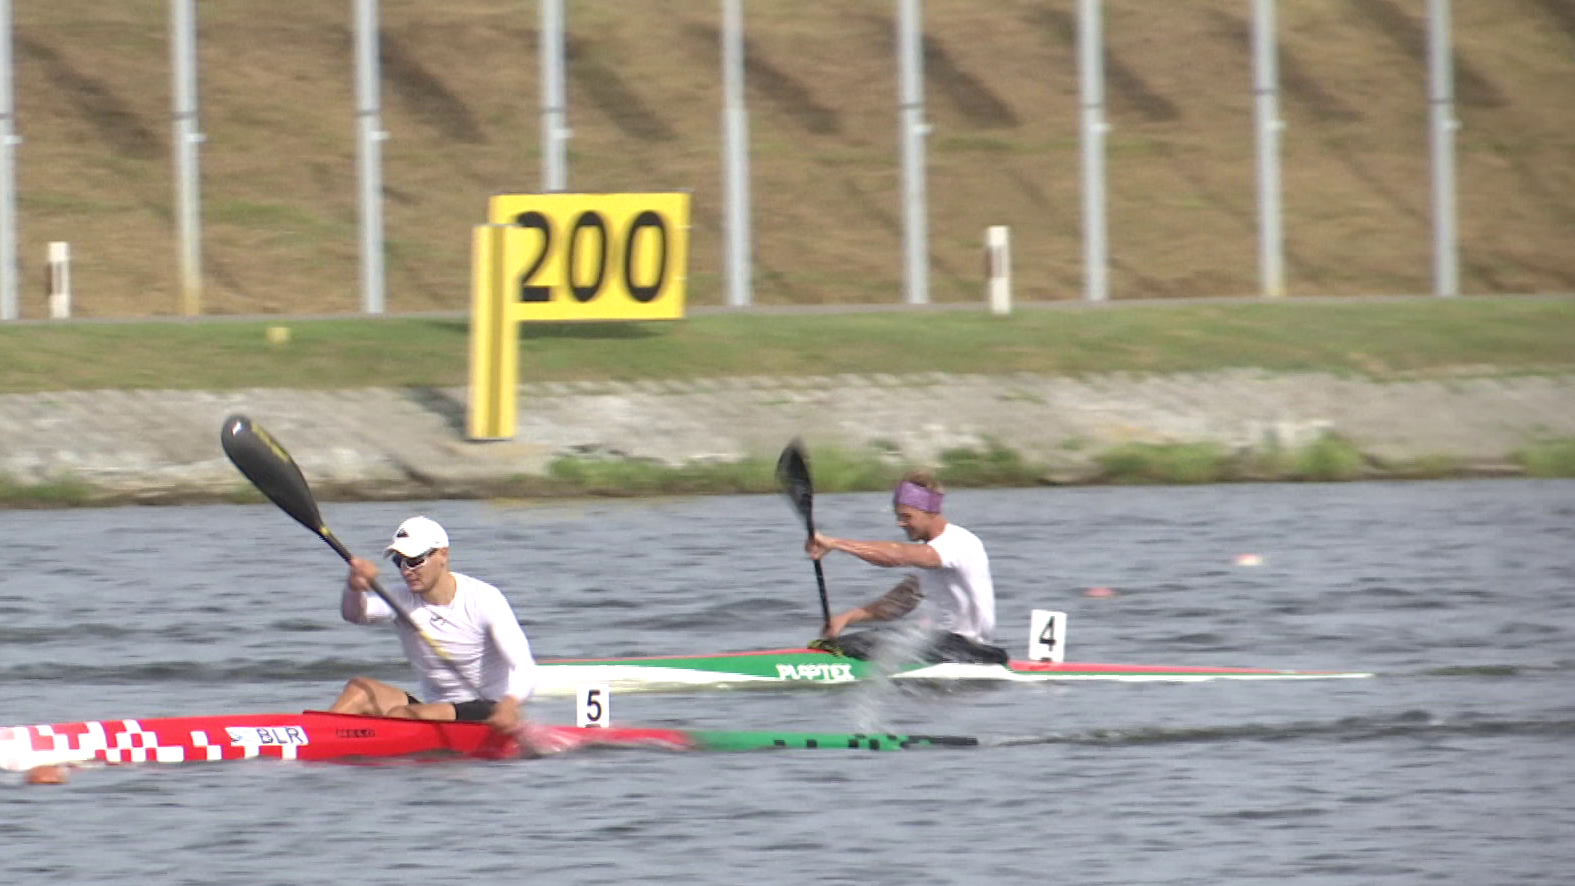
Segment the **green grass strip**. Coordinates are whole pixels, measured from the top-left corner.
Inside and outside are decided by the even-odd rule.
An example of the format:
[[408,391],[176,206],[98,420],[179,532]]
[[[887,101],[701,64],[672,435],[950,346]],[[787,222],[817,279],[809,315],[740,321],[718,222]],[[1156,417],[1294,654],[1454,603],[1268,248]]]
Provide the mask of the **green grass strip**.
[[[848,373],[1028,373],[1062,375],[1205,372],[1226,369],[1336,373],[1383,379],[1442,373],[1555,373],[1575,370],[1575,298],[1482,298],[1343,301],[1152,303],[1091,307],[1079,304],[1024,308],[1005,318],[974,310],[855,313],[708,313],[669,323],[523,324],[520,334],[521,382],[622,381],[750,376],[819,377]],[[312,319],[114,322],[100,321],[0,324],[0,394],[85,389],[165,389],[230,390],[259,387],[319,389],[464,386],[468,378],[468,322],[458,316]],[[287,326],[288,342],[270,342],[267,330]]]

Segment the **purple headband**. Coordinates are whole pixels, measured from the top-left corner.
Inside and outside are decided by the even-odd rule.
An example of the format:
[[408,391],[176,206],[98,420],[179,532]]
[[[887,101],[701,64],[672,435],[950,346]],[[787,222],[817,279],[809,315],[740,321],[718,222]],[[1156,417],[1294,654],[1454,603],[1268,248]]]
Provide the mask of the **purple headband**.
[[918,485],[910,481],[904,480],[896,487],[893,500],[894,506],[907,506],[929,513],[937,513],[941,512],[942,493]]

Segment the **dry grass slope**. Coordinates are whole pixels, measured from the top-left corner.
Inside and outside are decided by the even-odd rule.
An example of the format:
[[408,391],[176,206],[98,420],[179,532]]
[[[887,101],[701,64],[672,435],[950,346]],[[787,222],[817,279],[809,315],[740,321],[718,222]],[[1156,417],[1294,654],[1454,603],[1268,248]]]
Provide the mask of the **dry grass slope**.
[[[359,307],[352,54],[347,4],[205,0],[199,6],[206,313],[345,312]],[[43,316],[44,243],[73,243],[77,313],[92,316],[175,314],[166,0],[56,0],[15,4],[24,316]],[[746,5],[758,303],[899,302],[902,282],[892,3],[873,0],[754,0]],[[1248,5],[1235,0],[1106,0],[1112,290],[1117,299],[1255,293],[1256,224]],[[1020,299],[1074,299],[1081,291],[1075,0],[926,0],[932,296],[937,302],[980,299],[981,238],[986,225],[1011,224]],[[1292,294],[1416,293],[1431,289],[1423,4],[1401,0],[1300,0],[1280,4],[1288,264]],[[520,0],[382,0],[388,300],[393,312],[466,307],[469,233],[491,193],[532,190],[538,182],[536,16]],[[1568,0],[1501,0],[1455,4],[1463,288],[1472,292],[1575,292],[1575,15]],[[695,193],[691,303],[720,303],[719,4],[713,0],[578,0],[570,5],[570,188],[592,191],[687,189]]]

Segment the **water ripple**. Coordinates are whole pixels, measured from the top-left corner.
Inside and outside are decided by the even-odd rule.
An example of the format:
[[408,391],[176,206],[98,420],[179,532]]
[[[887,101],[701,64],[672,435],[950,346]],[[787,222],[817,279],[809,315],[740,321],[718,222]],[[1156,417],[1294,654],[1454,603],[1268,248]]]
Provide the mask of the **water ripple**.
[[[73,884],[125,881],[329,884],[433,876],[464,882],[535,880],[568,886],[624,882],[976,886],[1064,879],[1084,884],[1461,883],[1564,884],[1574,863],[1575,776],[1568,760],[1575,724],[1574,481],[1522,481],[952,491],[947,513],[989,544],[999,600],[998,641],[1020,655],[1034,607],[1069,613],[1068,657],[1084,661],[1370,670],[1374,680],[1167,685],[1094,683],[953,689],[864,685],[833,691],[618,696],[614,723],[697,728],[980,736],[984,748],[943,752],[585,753],[528,762],[358,766],[267,763],[80,771],[64,790],[0,784],[7,870],[24,879]],[[43,723],[111,716],[294,710],[322,705],[351,674],[410,679],[391,630],[344,625],[337,615],[344,565],[309,533],[268,505],[0,513],[0,533],[35,559],[0,581],[0,723]],[[778,495],[606,503],[410,502],[326,505],[325,516],[351,551],[376,552],[405,515],[427,512],[450,529],[455,567],[504,587],[541,658],[734,650],[799,644],[819,631],[820,605],[796,518]],[[819,495],[816,524],[837,536],[896,538],[886,495]],[[835,554],[823,564],[833,608],[865,603],[891,585],[892,573]],[[573,722],[571,699],[531,703],[535,719]]]

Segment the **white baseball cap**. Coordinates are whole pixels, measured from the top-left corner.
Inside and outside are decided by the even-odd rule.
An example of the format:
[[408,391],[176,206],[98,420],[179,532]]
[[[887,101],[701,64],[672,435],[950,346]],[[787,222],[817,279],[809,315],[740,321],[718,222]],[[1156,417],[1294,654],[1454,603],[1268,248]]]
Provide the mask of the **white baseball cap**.
[[385,549],[385,553],[392,553],[396,552],[405,557],[416,557],[435,549],[449,547],[449,539],[443,527],[435,521],[425,516],[416,516],[407,519],[400,525],[394,534],[392,543]]

